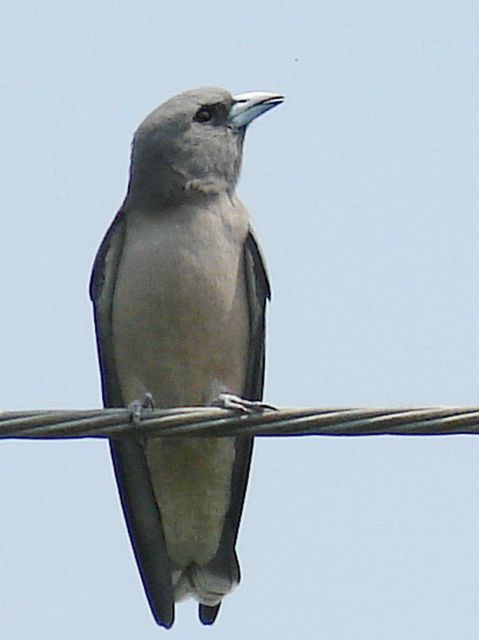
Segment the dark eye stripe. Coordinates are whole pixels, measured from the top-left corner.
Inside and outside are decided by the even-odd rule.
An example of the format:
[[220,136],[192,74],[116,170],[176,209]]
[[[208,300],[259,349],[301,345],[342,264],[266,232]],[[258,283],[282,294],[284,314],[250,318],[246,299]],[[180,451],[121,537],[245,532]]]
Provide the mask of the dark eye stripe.
[[212,118],[212,112],[210,108],[206,107],[201,107],[196,113],[194,117],[194,120],[201,123],[210,121]]
[[199,107],[192,119],[197,122],[204,123],[211,122],[216,125],[220,125],[225,123],[228,117],[230,106],[222,102],[218,102],[216,103],[204,104]]

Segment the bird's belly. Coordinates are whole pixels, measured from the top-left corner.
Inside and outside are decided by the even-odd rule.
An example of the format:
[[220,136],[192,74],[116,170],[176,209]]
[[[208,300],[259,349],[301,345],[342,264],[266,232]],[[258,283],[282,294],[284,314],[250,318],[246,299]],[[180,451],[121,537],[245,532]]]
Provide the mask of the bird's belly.
[[[214,390],[222,387],[239,395],[243,393],[248,349],[249,325],[243,269],[242,243],[224,243],[223,230],[215,221],[202,220],[203,224],[179,230],[162,224],[161,234],[147,224],[129,228],[114,297],[112,324],[114,335],[116,368],[125,404],[141,398],[145,392],[151,392],[157,407],[187,406],[207,404]],[[235,439],[183,439],[157,438],[145,441],[145,453],[161,515],[169,554],[174,566],[181,568],[193,563],[204,564],[213,558],[217,550],[230,501],[232,472],[235,454]],[[195,241],[191,243],[191,234],[195,234]]]
[[194,563],[201,566],[213,559],[217,551],[223,529],[224,519],[229,507],[231,495],[231,477],[235,454],[235,442],[233,438],[197,439],[166,439],[149,440],[146,445],[146,454],[156,496],[160,509],[169,556],[175,568],[184,568]]

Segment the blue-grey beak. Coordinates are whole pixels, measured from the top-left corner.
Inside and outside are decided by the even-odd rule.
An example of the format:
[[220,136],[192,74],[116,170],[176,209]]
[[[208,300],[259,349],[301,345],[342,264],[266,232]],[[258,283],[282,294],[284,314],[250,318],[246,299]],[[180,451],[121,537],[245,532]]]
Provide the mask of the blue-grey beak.
[[228,118],[229,122],[237,127],[245,127],[256,118],[267,111],[281,104],[285,98],[279,94],[263,92],[250,92],[242,94],[233,97],[233,103]]

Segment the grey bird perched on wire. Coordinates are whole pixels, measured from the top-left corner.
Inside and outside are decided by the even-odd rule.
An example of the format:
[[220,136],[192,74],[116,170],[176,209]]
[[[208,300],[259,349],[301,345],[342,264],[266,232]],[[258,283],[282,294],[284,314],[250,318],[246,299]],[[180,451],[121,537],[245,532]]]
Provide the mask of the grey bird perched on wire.
[[[93,269],[90,292],[93,301],[104,405],[110,407],[132,406],[136,418],[142,406],[170,407],[214,404],[248,410],[258,405],[263,393],[265,305],[271,293],[263,261],[250,226],[248,212],[235,194],[241,164],[244,133],[250,121],[282,102],[282,95],[255,92],[234,96],[222,89],[207,87],[178,94],[151,113],[137,129],[133,142],[129,184],[126,198],[100,246]],[[157,622],[168,629],[174,622],[174,602],[191,595],[199,601],[199,618],[205,625],[214,623],[223,597],[236,585],[240,574],[235,547],[247,483],[252,449],[252,438],[147,438],[124,437],[111,441],[111,451],[119,492],[128,530],[150,607]]]

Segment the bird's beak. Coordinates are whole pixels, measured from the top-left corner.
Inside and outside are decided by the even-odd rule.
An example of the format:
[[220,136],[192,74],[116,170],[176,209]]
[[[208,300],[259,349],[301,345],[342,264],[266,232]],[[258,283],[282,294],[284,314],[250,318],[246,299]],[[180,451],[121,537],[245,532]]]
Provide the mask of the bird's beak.
[[228,119],[230,123],[237,127],[245,127],[256,118],[267,111],[282,103],[284,99],[282,95],[273,93],[261,92],[250,92],[242,94],[233,97],[233,104],[230,110]]

